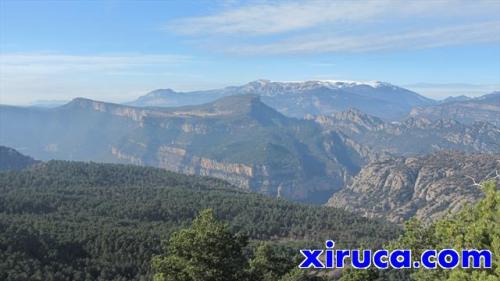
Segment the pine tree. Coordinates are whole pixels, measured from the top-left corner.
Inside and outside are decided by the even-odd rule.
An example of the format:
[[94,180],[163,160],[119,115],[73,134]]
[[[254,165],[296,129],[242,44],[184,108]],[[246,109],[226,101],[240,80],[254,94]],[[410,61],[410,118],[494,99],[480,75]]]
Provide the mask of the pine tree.
[[221,281],[246,280],[244,274],[246,266],[246,261],[242,249],[248,243],[245,237],[233,235],[229,230],[227,224],[216,221],[212,209],[208,209],[201,212],[199,216],[194,220],[191,227],[180,231],[174,234],[169,241],[166,256],[158,256],[153,259],[153,268],[155,272],[154,280],[175,281]]

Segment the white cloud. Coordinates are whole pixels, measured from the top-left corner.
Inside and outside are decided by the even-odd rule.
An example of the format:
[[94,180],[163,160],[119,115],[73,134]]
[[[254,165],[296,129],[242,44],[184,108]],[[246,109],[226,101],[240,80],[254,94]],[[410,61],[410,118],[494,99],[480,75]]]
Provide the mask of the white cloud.
[[302,37],[297,37],[267,44],[241,45],[236,45],[224,50],[230,53],[241,54],[283,54],[306,53],[331,52],[358,52],[403,49],[426,48],[465,44],[472,42],[478,43],[493,42],[500,42],[500,21],[493,22],[489,22],[441,27],[428,30],[410,30],[406,32],[401,32],[378,34],[368,34],[355,36],[349,35],[323,34],[315,34],[314,36]]
[[321,1],[313,1],[305,3],[295,2],[283,2],[271,4],[261,4],[228,10],[216,15],[181,19],[170,24],[167,28],[176,32],[189,35],[202,34],[239,34],[243,33],[252,35],[259,34],[270,34],[291,31],[311,27],[316,25],[339,20],[359,20],[376,15],[380,11],[383,6],[378,3],[387,2],[383,0],[381,2],[373,1],[363,3],[356,1],[345,2]]
[[[357,51],[369,51],[385,49],[389,46],[395,48],[444,46],[456,44],[500,41],[499,22],[500,1],[494,0],[465,1],[461,0],[398,1],[393,0],[375,0],[371,1],[295,1],[259,2],[237,7],[231,6],[215,14],[196,17],[180,18],[169,23],[165,29],[199,41],[201,46],[232,53],[251,54],[279,54],[281,49],[285,53]],[[483,26],[492,30],[482,30]]]

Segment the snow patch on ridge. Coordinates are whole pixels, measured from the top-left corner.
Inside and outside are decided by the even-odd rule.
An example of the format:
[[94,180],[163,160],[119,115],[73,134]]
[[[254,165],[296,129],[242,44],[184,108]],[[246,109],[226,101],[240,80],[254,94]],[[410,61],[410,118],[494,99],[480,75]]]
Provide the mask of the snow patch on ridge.
[[386,87],[397,87],[389,83],[380,81],[373,80],[369,81],[342,80],[333,80],[329,79],[325,80],[319,80],[297,81],[273,81],[262,79],[251,82],[252,83],[258,84],[261,86],[265,86],[273,83],[280,84],[284,84],[288,86],[302,86],[306,85],[311,86],[321,86],[331,88],[341,88],[359,86],[368,86],[373,88]]

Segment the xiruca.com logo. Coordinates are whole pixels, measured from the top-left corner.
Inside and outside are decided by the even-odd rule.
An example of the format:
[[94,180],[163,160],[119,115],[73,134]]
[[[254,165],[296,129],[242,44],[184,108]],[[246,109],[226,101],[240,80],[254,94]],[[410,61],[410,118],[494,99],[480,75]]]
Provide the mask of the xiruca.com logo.
[[459,266],[463,268],[491,268],[492,264],[492,253],[490,250],[464,249],[460,251],[453,249],[444,249],[438,250],[434,249],[424,250],[420,256],[419,260],[412,261],[412,251],[409,249],[401,249],[391,250],[381,249],[376,251],[355,249],[351,250],[339,249],[341,250],[334,249],[336,243],[330,239],[325,242],[326,249],[323,250],[319,249],[314,250],[304,249],[299,251],[305,258],[298,267],[304,269],[310,268],[321,269],[329,269],[350,267],[357,269],[366,269],[372,267],[383,269],[393,268],[396,269],[422,268],[433,269],[439,268],[446,269],[452,269]]

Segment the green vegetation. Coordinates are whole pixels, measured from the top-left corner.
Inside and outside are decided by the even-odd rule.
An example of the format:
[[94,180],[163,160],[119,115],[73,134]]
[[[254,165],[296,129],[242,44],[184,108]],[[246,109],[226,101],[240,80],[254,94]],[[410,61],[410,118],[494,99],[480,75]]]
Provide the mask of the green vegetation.
[[413,259],[418,261],[423,249],[454,249],[458,250],[465,249],[489,249],[493,255],[493,265],[491,269],[463,269],[458,267],[452,270],[435,269],[431,270],[423,269],[402,271],[398,270],[392,270],[378,271],[374,269],[370,270],[353,270],[343,276],[342,281],[364,281],[387,280],[442,281],[496,281],[500,279],[500,192],[496,188],[494,180],[483,183],[484,198],[474,206],[465,209],[453,217],[441,220],[431,225],[426,227],[416,220],[411,220],[406,223],[404,234],[397,240],[387,246],[391,249],[412,249]]
[[[213,209],[216,220],[228,222],[226,226],[213,230],[239,237],[248,237],[249,243],[238,244],[248,264],[248,273],[260,276],[281,276],[295,261],[286,258],[298,253],[297,248],[309,244],[319,245],[327,238],[336,239],[343,247],[355,247],[361,244],[375,248],[398,235],[399,228],[381,221],[369,220],[338,209],[303,205],[235,189],[224,181],[208,178],[183,175],[153,168],[121,165],[55,161],[38,164],[28,170],[0,172],[0,280],[148,280],[152,279],[151,258],[163,253],[161,241],[184,241],[184,236],[171,236],[176,232],[189,226],[200,211],[209,208]],[[304,272],[292,272],[283,280],[303,280]],[[269,268],[262,268],[265,259],[272,260],[274,264]],[[268,241],[268,246],[261,246],[262,241]]]
[[245,258],[243,254],[243,249],[247,242],[245,237],[233,235],[229,230],[229,227],[223,223],[216,221],[210,209],[207,209],[200,214],[200,216],[195,219],[191,228],[184,229],[172,235],[168,244],[168,256],[164,257],[155,257],[153,261],[153,268],[157,271],[154,280],[163,281],[189,281],[193,280],[220,281],[242,280],[244,278]]
[[326,280],[315,276],[310,272],[293,270],[297,264],[292,255],[278,251],[266,243],[261,243],[255,250],[252,258],[248,258],[242,253],[247,243],[247,237],[232,234],[227,224],[217,221],[214,216],[212,210],[208,209],[201,212],[190,228],[184,229],[172,235],[167,245],[167,255],[153,257],[152,266],[155,272],[154,281],[195,281],[199,280],[208,281],[253,281],[304,280]]

